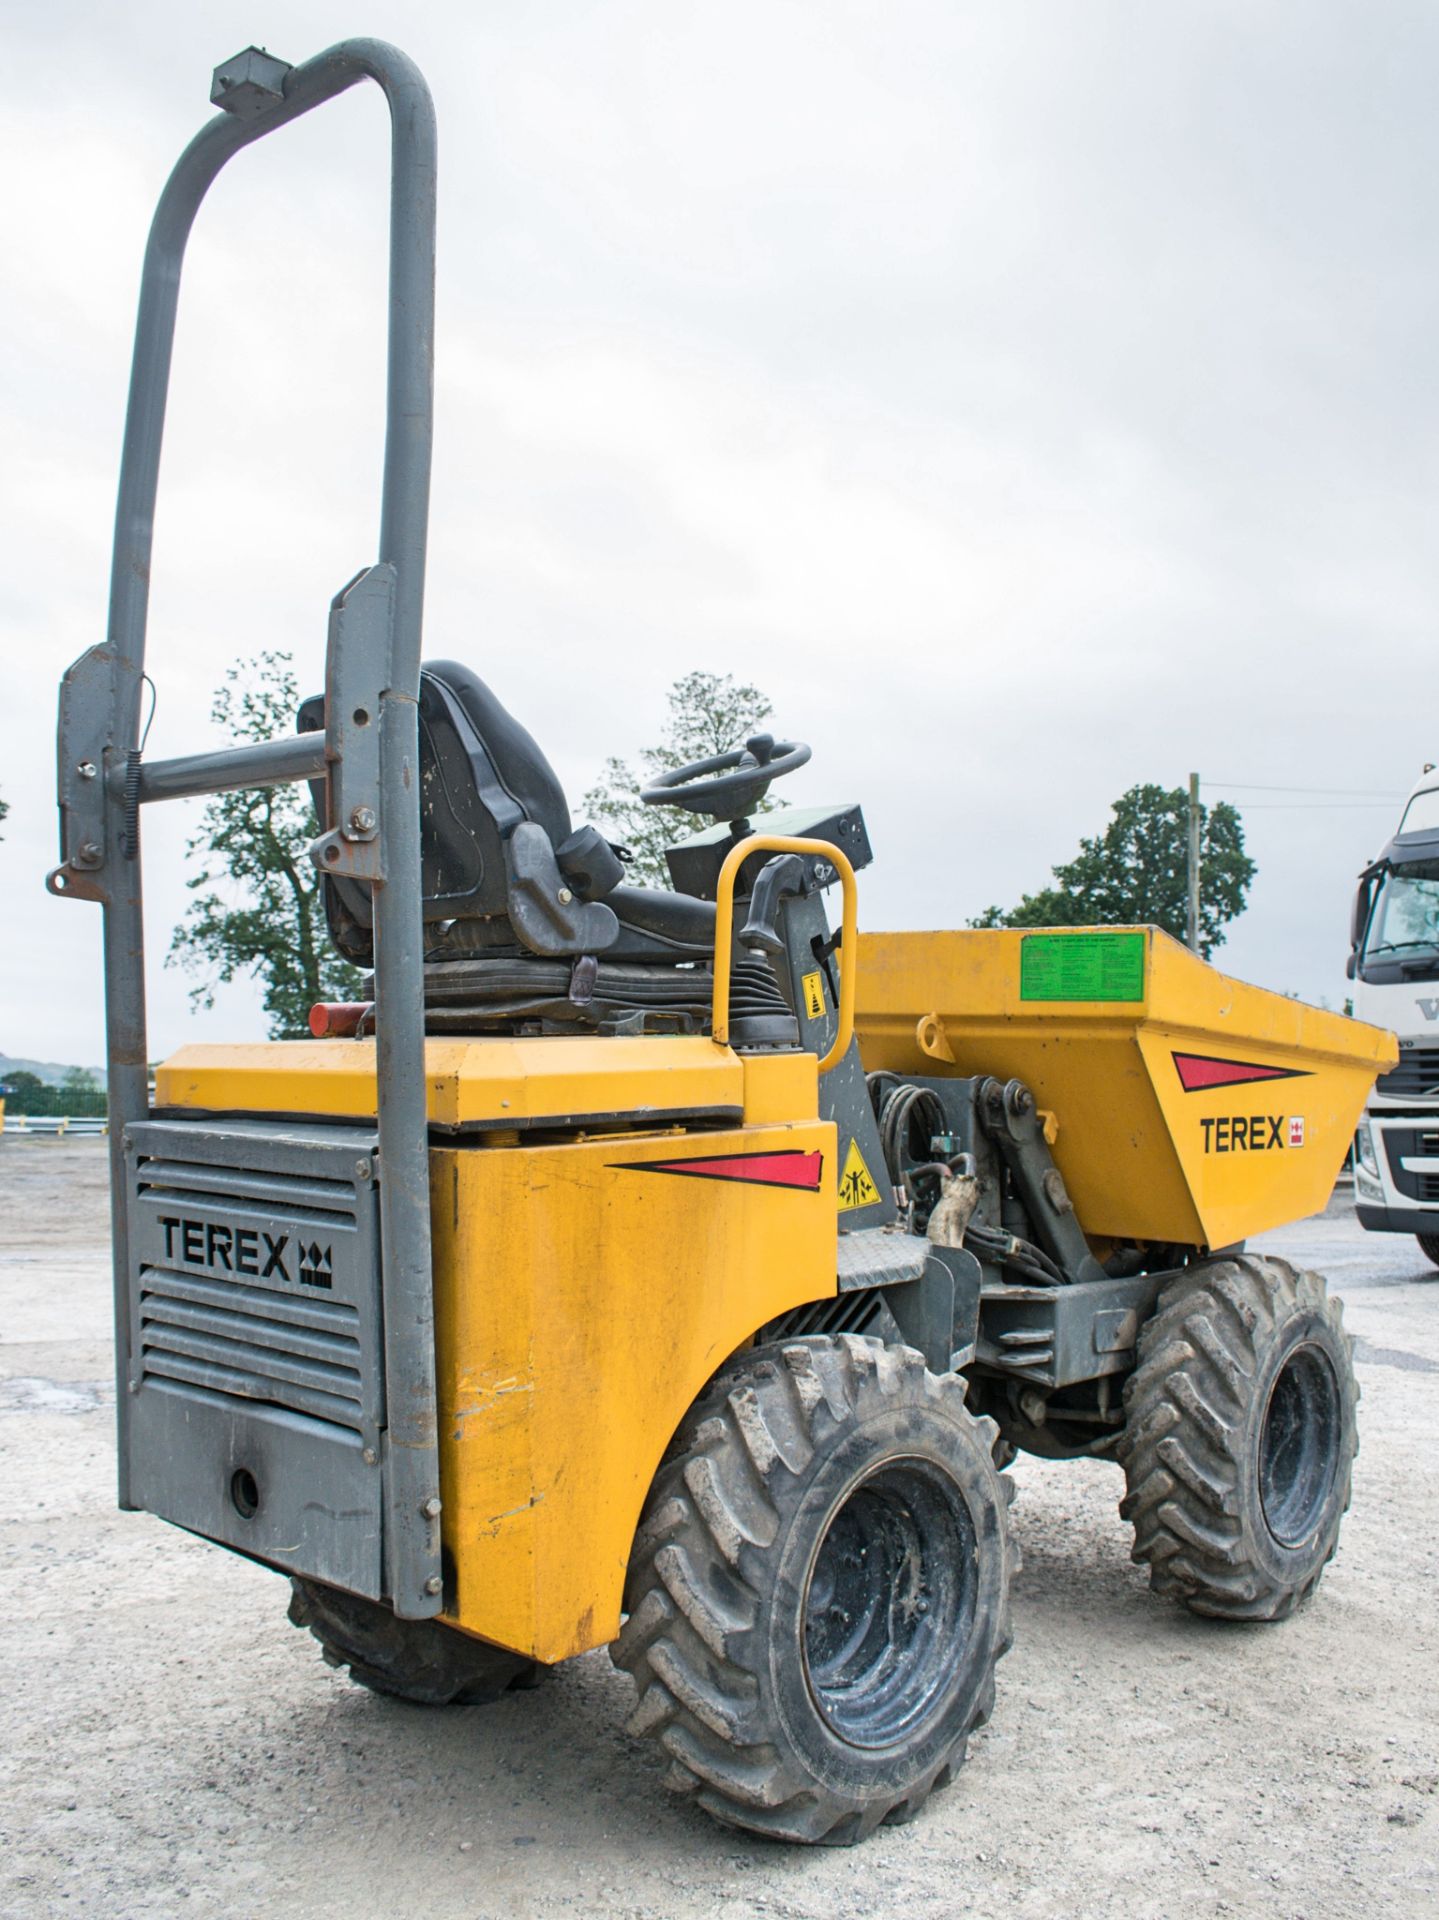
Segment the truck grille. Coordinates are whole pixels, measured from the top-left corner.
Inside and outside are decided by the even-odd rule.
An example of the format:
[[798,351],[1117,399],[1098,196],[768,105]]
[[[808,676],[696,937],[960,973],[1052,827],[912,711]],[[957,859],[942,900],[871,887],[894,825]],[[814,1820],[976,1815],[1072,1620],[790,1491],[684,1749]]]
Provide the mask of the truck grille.
[[1404,1051],[1395,1069],[1377,1078],[1376,1090],[1387,1097],[1421,1097],[1439,1088],[1439,1047],[1418,1047]]
[[1439,1158],[1439,1130],[1383,1126],[1378,1132],[1384,1143],[1393,1182],[1400,1194],[1410,1199],[1428,1203],[1439,1202],[1439,1173],[1415,1171],[1404,1166],[1405,1158]]

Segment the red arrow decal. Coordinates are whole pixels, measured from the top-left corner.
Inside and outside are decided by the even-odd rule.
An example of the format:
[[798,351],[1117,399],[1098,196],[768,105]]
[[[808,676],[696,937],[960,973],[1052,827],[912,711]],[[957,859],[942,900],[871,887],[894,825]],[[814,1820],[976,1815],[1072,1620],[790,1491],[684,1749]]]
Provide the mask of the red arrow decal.
[[657,1162],[618,1163],[616,1169],[675,1175],[683,1177],[726,1180],[771,1187],[782,1187],[814,1192],[820,1191],[824,1156],[820,1151],[781,1150],[772,1152],[730,1154]]
[[1309,1076],[1308,1070],[1288,1069],[1203,1055],[1175,1052],[1172,1056],[1181,1083],[1186,1093],[1242,1084]]

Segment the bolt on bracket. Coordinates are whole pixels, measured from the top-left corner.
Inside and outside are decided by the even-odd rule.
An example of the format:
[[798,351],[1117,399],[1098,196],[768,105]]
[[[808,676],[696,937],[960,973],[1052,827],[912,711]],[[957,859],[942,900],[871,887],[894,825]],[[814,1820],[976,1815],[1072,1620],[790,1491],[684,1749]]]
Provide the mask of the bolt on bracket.
[[321,871],[380,884],[385,879],[380,837],[381,699],[389,682],[396,573],[392,564],[381,563],[360,571],[337,595],[331,606],[325,695],[328,830],[312,843],[309,854]]

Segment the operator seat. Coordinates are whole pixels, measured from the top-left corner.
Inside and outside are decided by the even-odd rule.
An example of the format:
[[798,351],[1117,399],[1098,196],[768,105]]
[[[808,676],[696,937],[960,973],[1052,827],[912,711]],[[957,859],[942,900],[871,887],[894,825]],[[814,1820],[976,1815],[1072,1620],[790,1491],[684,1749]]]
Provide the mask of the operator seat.
[[[623,885],[623,859],[592,826],[574,829],[559,779],[535,740],[472,670],[456,662],[436,661],[421,669],[419,702],[421,866],[426,961],[434,963],[482,957],[551,961],[582,956],[670,966],[708,961],[713,951],[715,906],[688,895]],[[324,894],[331,937],[340,954],[362,966],[373,963],[371,895],[368,886],[348,878],[325,875]],[[300,705],[299,731],[324,729],[324,697],[315,695]],[[311,784],[318,814],[328,827],[326,782]]]

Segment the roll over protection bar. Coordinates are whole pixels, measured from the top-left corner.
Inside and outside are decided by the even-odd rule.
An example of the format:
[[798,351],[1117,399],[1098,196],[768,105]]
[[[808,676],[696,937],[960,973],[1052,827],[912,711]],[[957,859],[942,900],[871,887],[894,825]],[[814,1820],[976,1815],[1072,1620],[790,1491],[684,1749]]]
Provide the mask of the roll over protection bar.
[[[254,47],[216,69],[211,98],[224,109],[204,125],[175,164],[152,221],[143,267],[116,514],[107,639],[80,658],[63,678],[58,731],[62,862],[46,879],[53,894],[97,901],[103,907],[121,1507],[129,1501],[130,1253],[124,1134],[149,1114],[139,809],[156,800],[328,776],[348,811],[315,845],[326,869],[365,879],[375,888],[378,1136],[384,1192],[381,1222],[387,1415],[384,1528],[390,1601],[400,1617],[427,1618],[442,1608],[424,1041],[417,713],[433,423],[436,130],[432,100],[422,74],[401,51],[377,39],[352,39],[293,67]],[[238,151],[367,79],[384,91],[391,117],[387,403],[378,562],[344,588],[333,606],[326,654],[326,733],[146,763],[138,755],[155,506],[181,273],[189,232],[209,186]]]

